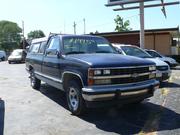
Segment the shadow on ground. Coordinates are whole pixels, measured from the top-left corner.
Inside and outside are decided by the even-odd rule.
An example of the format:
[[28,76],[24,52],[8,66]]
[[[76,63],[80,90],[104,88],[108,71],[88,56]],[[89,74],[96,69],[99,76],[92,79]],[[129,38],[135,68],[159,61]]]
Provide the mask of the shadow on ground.
[[5,108],[4,101],[0,99],[0,135],[3,135],[4,127],[4,118],[5,114],[4,116],[5,111]]
[[178,84],[174,82],[161,82],[160,87],[161,88],[180,88],[180,84]]
[[[180,128],[180,115],[173,111],[165,107],[160,106],[156,104],[151,103],[147,100],[138,105],[125,105],[127,106],[116,108],[118,107],[109,108],[89,109],[88,110],[85,115],[78,117],[81,119],[90,123],[91,123],[95,124],[96,128],[97,128],[106,132],[109,132],[110,134],[114,133],[121,134],[136,134],[142,131],[143,128],[146,123],[147,125],[147,120],[152,119],[161,117],[160,121],[156,121],[159,123],[159,127],[158,131],[171,130]],[[63,107],[67,109],[65,94],[62,92],[50,86],[46,85],[42,85],[40,92]],[[148,131],[148,129],[145,130]]]

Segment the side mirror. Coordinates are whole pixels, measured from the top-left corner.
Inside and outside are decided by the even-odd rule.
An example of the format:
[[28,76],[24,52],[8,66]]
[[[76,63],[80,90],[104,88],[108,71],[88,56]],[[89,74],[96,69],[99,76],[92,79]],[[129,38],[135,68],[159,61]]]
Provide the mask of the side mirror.
[[56,49],[47,49],[46,51],[46,55],[50,55],[54,56],[55,55],[59,58],[61,58],[62,54],[61,56],[61,52]]
[[121,50],[117,48],[114,49],[120,54],[123,54]]

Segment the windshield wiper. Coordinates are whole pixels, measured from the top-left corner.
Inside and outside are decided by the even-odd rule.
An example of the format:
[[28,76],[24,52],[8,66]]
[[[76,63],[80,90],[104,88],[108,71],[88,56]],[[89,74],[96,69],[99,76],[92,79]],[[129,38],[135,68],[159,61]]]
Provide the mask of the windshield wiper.
[[75,51],[71,51],[73,52],[67,52],[66,55],[71,54],[82,54],[86,52]]

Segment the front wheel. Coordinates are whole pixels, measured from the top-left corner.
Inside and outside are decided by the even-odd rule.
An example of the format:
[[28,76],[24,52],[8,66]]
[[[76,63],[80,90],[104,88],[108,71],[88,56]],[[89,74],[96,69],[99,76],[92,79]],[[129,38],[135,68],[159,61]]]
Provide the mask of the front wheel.
[[30,75],[30,80],[31,86],[34,90],[35,89],[39,90],[41,85],[41,80],[40,80],[35,77],[34,70],[31,70]]
[[86,107],[85,108],[85,103],[83,97],[82,99],[81,88],[78,82],[79,81],[71,81],[68,85],[67,87],[66,96],[69,109],[72,113],[72,114],[76,115],[80,115],[84,113],[82,112],[84,112]]

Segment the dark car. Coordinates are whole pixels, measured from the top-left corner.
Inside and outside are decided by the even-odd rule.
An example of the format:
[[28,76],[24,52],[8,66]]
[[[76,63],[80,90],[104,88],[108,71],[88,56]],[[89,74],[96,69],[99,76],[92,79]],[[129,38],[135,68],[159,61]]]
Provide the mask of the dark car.
[[0,61],[5,61],[6,59],[6,55],[5,51],[1,50],[0,51]]
[[140,102],[144,99],[153,96],[154,91],[159,87],[159,83],[155,78],[156,67],[154,63],[150,61],[139,58],[135,58],[130,56],[126,56],[120,55],[118,53],[105,38],[93,36],[83,35],[80,36],[76,35],[62,35],[56,34],[51,36],[47,39],[47,43],[42,40],[42,42],[33,43],[31,46],[26,58],[26,69],[30,74],[31,86],[35,89],[39,89],[42,81],[65,92],[69,109],[73,114],[78,115],[82,114],[87,107],[94,107],[108,105],[113,105],[129,103],[136,102]]

